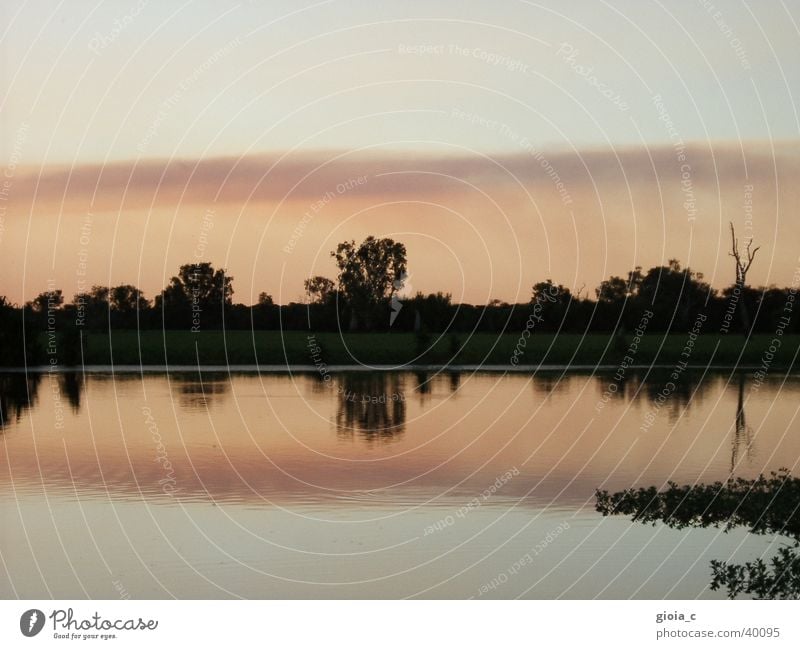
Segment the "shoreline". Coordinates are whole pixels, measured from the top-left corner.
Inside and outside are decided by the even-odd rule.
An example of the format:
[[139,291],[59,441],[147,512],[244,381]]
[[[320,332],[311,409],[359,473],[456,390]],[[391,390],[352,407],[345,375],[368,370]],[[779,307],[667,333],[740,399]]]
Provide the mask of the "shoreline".
[[206,371],[254,373],[405,371],[530,373],[567,371],[596,372],[656,369],[734,371],[800,371],[800,334],[782,336],[779,346],[771,335],[757,334],[747,339],[711,335],[657,334],[634,337],[628,335],[539,333],[522,341],[517,335],[477,333],[467,337],[454,334],[339,334],[328,332],[249,332],[245,331],[189,333],[173,331],[159,332],[114,331],[109,335],[92,332],[78,341],[57,341],[55,352],[15,359],[0,371],[34,373],[88,371],[125,373]]

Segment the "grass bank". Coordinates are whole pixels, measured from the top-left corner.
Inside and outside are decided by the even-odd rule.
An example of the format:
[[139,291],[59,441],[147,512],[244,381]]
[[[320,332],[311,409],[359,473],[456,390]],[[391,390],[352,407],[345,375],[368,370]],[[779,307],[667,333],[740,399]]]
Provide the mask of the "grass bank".
[[[191,333],[182,331],[115,331],[110,335],[106,333],[90,333],[84,337],[84,363],[102,365],[113,364],[175,365],[182,364],[194,365],[257,364],[266,365],[311,364],[320,359],[327,364],[486,364],[509,365],[520,340],[518,335],[477,334],[470,336],[458,334],[420,336],[415,334],[397,333],[353,334],[315,333],[312,340],[307,332],[245,331]],[[690,365],[761,366],[775,336],[759,335],[751,337],[746,347],[741,336],[723,336],[701,335],[695,341],[688,359],[684,354],[688,339],[687,335],[647,335],[642,338],[635,353],[629,354],[633,336],[586,335],[537,333],[526,340],[518,359],[520,364],[618,365],[625,356],[630,356],[636,365],[661,364],[665,366],[686,360]],[[800,345],[800,335],[782,337],[770,363],[770,369],[791,367]],[[321,350],[315,356],[310,349],[315,345]]]

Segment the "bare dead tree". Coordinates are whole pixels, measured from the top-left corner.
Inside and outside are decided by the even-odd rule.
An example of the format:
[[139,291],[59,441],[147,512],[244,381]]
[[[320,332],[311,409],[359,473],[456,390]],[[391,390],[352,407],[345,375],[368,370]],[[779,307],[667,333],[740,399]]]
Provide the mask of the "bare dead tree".
[[740,319],[743,327],[743,332],[746,336],[750,328],[750,320],[744,300],[743,292],[746,285],[746,276],[751,266],[760,247],[751,248],[753,242],[752,238],[748,239],[745,250],[744,257],[741,255],[733,223],[730,221],[730,227],[732,242],[732,249],[729,255],[735,259],[736,282],[735,286],[738,290],[740,303],[739,306]]

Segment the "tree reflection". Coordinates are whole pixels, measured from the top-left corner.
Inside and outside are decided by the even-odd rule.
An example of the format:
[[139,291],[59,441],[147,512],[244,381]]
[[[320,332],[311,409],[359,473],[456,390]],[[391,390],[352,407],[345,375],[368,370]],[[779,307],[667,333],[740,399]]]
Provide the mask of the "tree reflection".
[[638,402],[642,405],[663,403],[665,412],[672,423],[696,405],[700,405],[715,382],[723,380],[722,377],[690,371],[665,370],[664,368],[652,368],[647,370],[635,369],[627,369],[619,367],[613,373],[605,370],[599,371],[595,374],[596,384],[603,402]]
[[707,392],[715,380],[721,380],[720,377],[705,376],[689,371],[680,372],[676,379],[673,373],[667,373],[662,370],[653,372],[641,381],[641,388],[649,400],[654,404],[663,399],[663,395],[669,395],[664,409],[670,421],[674,422],[693,406],[701,404]]
[[727,531],[738,526],[747,526],[751,533],[785,536],[792,540],[791,545],[784,545],[768,563],[760,558],[742,565],[716,560],[711,561],[712,581],[710,586],[713,591],[726,587],[728,597],[732,599],[743,593],[762,599],[794,599],[800,597],[800,498],[800,479],[791,476],[786,468],[767,477],[761,476],[753,480],[738,478],[711,484],[687,485],[681,486],[670,482],[665,490],[660,491],[655,487],[631,489],[611,494],[600,490],[596,492],[596,509],[603,515],[631,515],[633,521],[655,524],[658,520],[674,529],[716,527]]
[[80,409],[82,391],[84,386],[84,376],[83,372],[65,372],[60,375],[60,389],[66,396],[74,413],[78,413]]
[[351,436],[356,433],[369,440],[389,440],[403,431],[406,418],[406,400],[403,376],[395,373],[366,373],[357,372],[343,374],[340,379],[336,396],[338,401],[336,420],[338,433]]
[[4,428],[14,421],[18,422],[24,411],[32,407],[36,402],[41,375],[37,374],[12,373],[0,375],[0,428]]
[[420,403],[423,404],[428,400],[425,398],[431,394],[431,377],[427,371],[416,371],[415,373],[416,385],[415,390],[418,394],[420,399]]
[[733,473],[740,459],[742,447],[744,447],[746,456],[749,461],[752,447],[752,428],[747,425],[744,407],[744,388],[745,378],[743,372],[739,376],[737,405],[732,443],[731,461],[730,472]]
[[454,394],[457,393],[461,383],[461,372],[448,372],[449,389],[450,393]]
[[563,372],[559,373],[547,372],[539,372],[532,377],[531,385],[535,393],[543,395],[547,397],[559,390],[563,389],[571,377],[566,376]]
[[219,399],[228,392],[230,385],[227,373],[206,373],[200,374],[177,373],[172,376],[174,388],[181,406],[188,409],[203,409],[209,407],[214,401]]

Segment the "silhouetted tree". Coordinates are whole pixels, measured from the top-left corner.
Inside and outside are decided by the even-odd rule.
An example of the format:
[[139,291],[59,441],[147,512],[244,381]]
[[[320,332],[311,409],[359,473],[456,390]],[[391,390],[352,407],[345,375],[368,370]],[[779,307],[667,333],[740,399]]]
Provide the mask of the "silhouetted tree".
[[39,330],[35,321],[29,317],[25,318],[25,313],[15,305],[9,302],[5,296],[0,296],[0,366],[13,367],[22,367],[28,364],[36,363],[41,357],[42,349],[38,339]]
[[[612,332],[616,335],[610,350],[618,355],[627,350],[632,336],[626,333],[638,328],[646,311],[652,311],[646,326],[647,333],[688,331],[702,312],[709,327],[718,322],[727,326],[736,315],[731,306],[735,297],[743,312],[753,315],[748,330],[758,332],[800,333],[800,319],[785,307],[796,302],[793,288],[730,286],[719,295],[703,281],[703,275],[684,267],[675,259],[644,272],[639,266],[624,276],[611,276],[596,288],[594,300],[581,290],[576,294],[550,279],[534,284],[531,303],[511,304],[496,298],[483,305],[453,304],[450,294],[440,292],[409,297],[404,246],[389,239],[368,238],[360,245],[344,241],[333,253],[339,267],[338,285],[320,275],[304,281],[309,301],[277,305],[269,294],[261,292],[255,305],[232,304],[232,279],[209,263],[184,265],[155,299],[153,308],[138,288],[126,284],[113,287],[93,286],[90,291],[76,294],[70,304],[64,304],[60,289],[41,294],[21,308],[6,304],[7,317],[16,314],[36,330],[34,340],[47,325],[48,315],[54,316],[59,338],[70,338],[59,350],[59,363],[63,360],[62,351],[77,350],[72,361],[79,363],[79,337],[70,327],[89,332],[118,328],[194,328],[196,320],[204,329],[220,329],[224,316],[226,329],[270,329],[331,331],[359,328],[426,333],[519,333],[535,321],[535,330],[571,332]],[[751,250],[740,261],[744,278],[757,249]]]
[[439,292],[425,295],[419,291],[413,298],[403,299],[401,303],[403,308],[399,310],[394,328],[408,330],[447,331],[451,326],[455,315],[450,294]]
[[26,307],[30,308],[34,313],[41,314],[46,314],[50,310],[56,310],[62,308],[64,301],[63,294],[61,289],[54,289],[56,290],[41,293],[32,301],[27,303]]
[[630,287],[628,282],[622,278],[617,276],[611,276],[608,280],[604,280],[601,284],[595,291],[598,302],[607,304],[612,303],[618,304],[626,300],[630,293]]
[[[729,256],[733,257],[735,261],[735,286],[742,292],[746,286],[746,278],[751,266],[760,247],[751,250],[753,240],[750,238],[747,242],[745,250],[744,257],[740,253],[738,240],[733,223],[731,221],[730,226],[732,247]],[[750,330],[751,322],[746,302],[740,299],[735,305],[739,312],[744,335],[747,335]]]
[[219,326],[225,312],[232,302],[233,289],[232,284],[233,278],[227,275],[225,269],[215,269],[210,262],[181,265],[178,276],[171,278],[169,285],[156,297],[155,308],[163,311],[164,320],[167,326],[189,327],[193,330],[199,330],[201,326],[205,328]]
[[309,299],[310,303],[319,304],[323,304],[329,301],[334,295],[336,287],[333,281],[323,276],[315,276],[304,281],[304,285],[305,291]]
[[560,328],[564,322],[568,310],[573,300],[570,289],[560,284],[555,284],[550,278],[544,281],[536,283],[532,288],[532,303],[534,307],[535,330],[555,330]]
[[670,259],[667,266],[653,267],[638,280],[635,295],[640,308],[647,308],[654,312],[653,323],[658,328],[665,331],[684,331],[692,327],[696,315],[715,294],[709,285],[703,281],[703,273],[697,273],[688,268],[682,268],[678,260]]
[[120,285],[109,289],[109,305],[111,313],[112,326],[123,328],[133,328],[137,326],[137,319],[140,314],[146,312],[150,306],[149,302],[140,290],[131,285]]
[[111,289],[109,295],[110,308],[114,311],[125,314],[148,308],[149,303],[140,290],[131,285],[119,285]]
[[62,291],[58,288],[50,291],[42,292],[33,299],[25,304],[24,309],[26,313],[26,321],[30,321],[32,326],[41,331],[46,329],[50,326],[57,329],[60,322],[60,317],[63,311],[64,300]]
[[395,290],[395,285],[406,274],[407,262],[405,245],[388,238],[376,238],[370,235],[358,246],[352,241],[340,243],[331,254],[335,259],[339,270],[339,288],[352,310],[350,328],[356,329],[359,317],[366,329],[373,327],[377,311],[388,301]]
[[207,262],[183,265],[179,269],[179,279],[182,283],[187,294],[192,299],[197,299],[203,307],[211,309],[231,304],[233,292],[232,284],[233,278],[227,275],[224,269],[215,270],[212,264]]
[[72,304],[75,310],[75,322],[80,326],[92,330],[108,329],[109,289],[106,287],[94,285],[89,292],[76,294],[73,299]]

